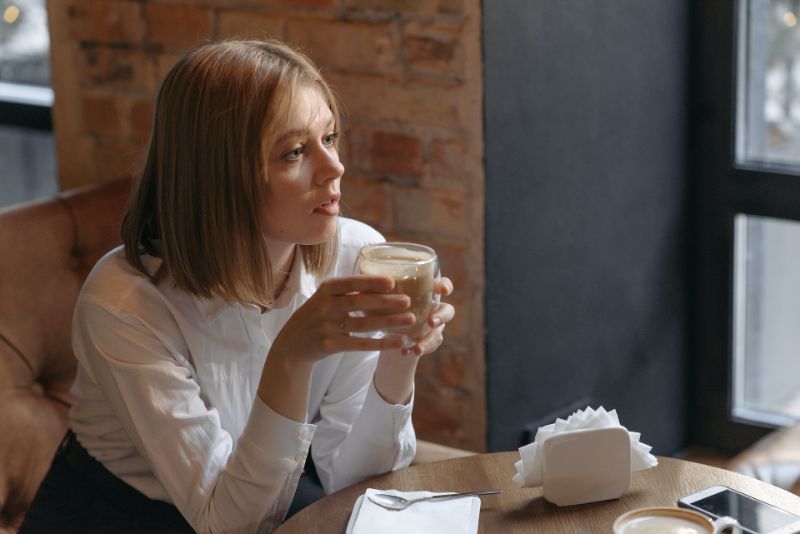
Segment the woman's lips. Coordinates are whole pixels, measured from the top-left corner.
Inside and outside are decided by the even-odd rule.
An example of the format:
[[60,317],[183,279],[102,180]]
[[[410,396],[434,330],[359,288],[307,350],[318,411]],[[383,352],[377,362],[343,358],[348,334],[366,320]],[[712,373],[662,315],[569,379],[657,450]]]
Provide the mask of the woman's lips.
[[339,214],[339,205],[338,198],[334,198],[329,202],[315,209],[314,213],[330,216],[335,216]]

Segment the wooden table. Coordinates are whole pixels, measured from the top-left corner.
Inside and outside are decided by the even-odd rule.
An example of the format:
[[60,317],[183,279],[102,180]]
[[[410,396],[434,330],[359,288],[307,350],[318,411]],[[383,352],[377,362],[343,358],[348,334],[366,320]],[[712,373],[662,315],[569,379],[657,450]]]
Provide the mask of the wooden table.
[[621,499],[561,508],[544,501],[541,488],[519,488],[511,479],[515,473],[514,464],[519,458],[517,451],[477,455],[416,466],[373,478],[333,493],[298,513],[277,530],[277,534],[344,533],[350,513],[357,497],[365,492],[366,488],[409,490],[452,491],[456,492],[501,487],[503,494],[482,497],[479,533],[610,533],[615,517],[631,509],[650,506],[675,506],[679,497],[716,484],[726,485],[794,513],[800,515],[800,497],[776,487],[742,475],[714,467],[660,456],[657,467],[633,474],[631,488]]

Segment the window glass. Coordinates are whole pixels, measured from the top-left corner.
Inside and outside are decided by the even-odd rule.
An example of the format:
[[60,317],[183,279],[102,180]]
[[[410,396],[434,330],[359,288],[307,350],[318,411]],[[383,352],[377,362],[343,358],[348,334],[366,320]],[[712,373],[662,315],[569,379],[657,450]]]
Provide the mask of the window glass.
[[42,131],[39,124],[43,109],[48,111],[52,103],[52,97],[49,54],[49,38],[45,0],[0,0],[0,170],[0,207],[52,195],[58,190],[57,169],[53,136],[51,131]]
[[0,125],[0,197],[0,208],[19,202],[50,196],[57,192],[57,173],[54,143],[52,133],[22,128],[5,127]]
[[749,0],[740,2],[739,33],[737,131],[736,159],[738,163],[753,163],[785,165],[796,165],[800,163],[800,0]]
[[45,0],[0,0],[0,82],[46,86],[50,86],[49,38]]
[[800,222],[773,218],[739,214],[735,221],[734,306],[734,324],[733,333],[734,359],[733,372],[734,398],[733,415],[742,419],[769,424],[784,425],[800,419],[800,280]]

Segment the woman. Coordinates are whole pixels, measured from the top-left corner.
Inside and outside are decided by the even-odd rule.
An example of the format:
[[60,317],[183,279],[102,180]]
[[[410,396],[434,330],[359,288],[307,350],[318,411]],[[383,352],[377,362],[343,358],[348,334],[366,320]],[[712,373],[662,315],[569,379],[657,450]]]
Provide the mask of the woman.
[[[408,351],[398,336],[372,337],[350,335],[414,323],[407,296],[392,293],[391,278],[352,275],[358,248],[383,238],[365,224],[338,217],[342,168],[337,152],[340,118],[333,94],[309,59],[278,42],[232,41],[202,45],[189,52],[166,76],[157,99],[152,137],[145,165],[135,185],[122,228],[123,246],[107,254],[93,269],[79,295],[73,323],[73,347],[79,361],[70,431],[37,495],[21,532],[109,529],[115,531],[271,531],[284,520],[304,468],[301,501],[314,499],[315,471],[326,493],[364,478],[408,465],[416,451],[411,416],[414,374],[418,359],[441,345],[444,325],[455,315],[451,305],[440,303],[428,319],[429,331]],[[447,296],[453,289],[450,281],[443,277],[436,290]]]

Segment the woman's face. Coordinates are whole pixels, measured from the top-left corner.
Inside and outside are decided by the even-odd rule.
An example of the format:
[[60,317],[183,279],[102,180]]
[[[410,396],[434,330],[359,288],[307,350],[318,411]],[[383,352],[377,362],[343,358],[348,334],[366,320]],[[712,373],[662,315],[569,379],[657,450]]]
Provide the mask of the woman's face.
[[340,181],[345,169],[339,160],[335,141],[338,134],[332,113],[324,98],[314,88],[300,88],[293,96],[285,129],[277,135],[275,143],[270,147],[267,157],[267,168],[268,192],[263,218],[263,226],[267,238],[284,243],[309,245],[323,243],[336,232],[340,193]]

